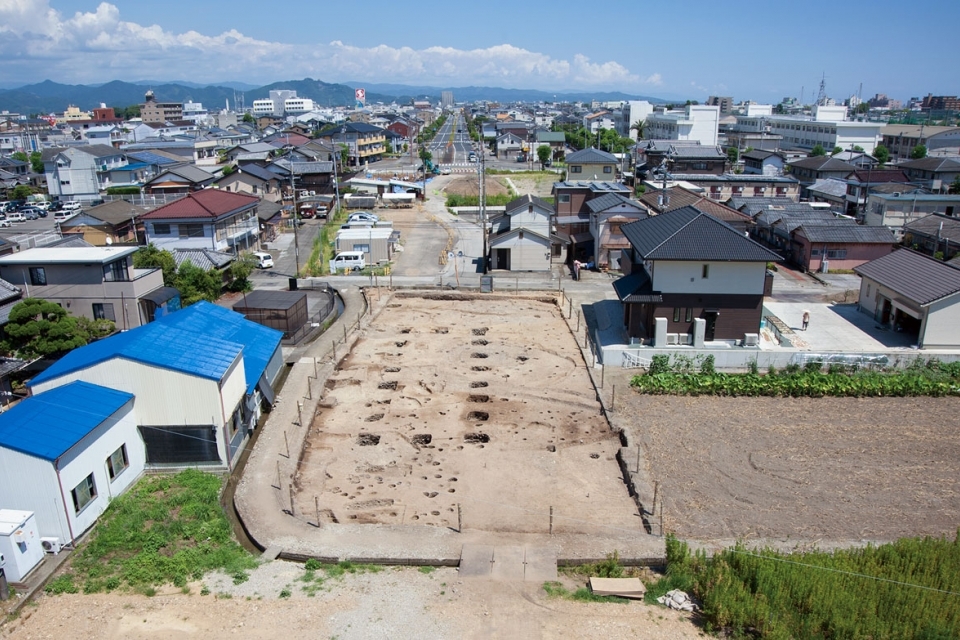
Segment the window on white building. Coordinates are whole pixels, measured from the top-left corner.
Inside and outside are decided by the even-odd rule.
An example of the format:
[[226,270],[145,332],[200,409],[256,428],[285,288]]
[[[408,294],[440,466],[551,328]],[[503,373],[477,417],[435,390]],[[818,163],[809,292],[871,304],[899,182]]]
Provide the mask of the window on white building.
[[112,481],[129,466],[129,463],[125,443],[110,455],[106,461],[109,478]]
[[78,514],[91,502],[97,497],[97,490],[92,472],[71,491],[75,512]]

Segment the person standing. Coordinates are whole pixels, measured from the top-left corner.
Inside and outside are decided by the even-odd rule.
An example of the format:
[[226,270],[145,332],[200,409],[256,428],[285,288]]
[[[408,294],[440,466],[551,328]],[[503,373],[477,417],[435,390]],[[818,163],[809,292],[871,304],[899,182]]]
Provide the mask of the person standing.
[[804,310],[802,317],[802,330],[805,331],[807,330],[810,320],[810,313],[808,310]]

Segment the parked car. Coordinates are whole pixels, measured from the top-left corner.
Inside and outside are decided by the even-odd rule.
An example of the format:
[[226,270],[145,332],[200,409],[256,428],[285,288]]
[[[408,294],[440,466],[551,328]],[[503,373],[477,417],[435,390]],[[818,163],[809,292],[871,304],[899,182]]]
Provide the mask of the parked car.
[[6,220],[13,223],[25,222],[27,219],[22,212],[16,211],[7,214]]
[[380,220],[379,216],[371,212],[361,211],[351,212],[346,222],[365,222],[376,223]]
[[26,220],[38,220],[40,217],[40,210],[33,207],[27,207],[21,210],[22,215],[24,216]]
[[253,255],[256,261],[257,268],[262,269],[274,268],[274,261],[271,254],[264,252],[254,252]]
[[5,228],[12,227],[12,225],[11,221],[5,219],[1,219],[3,220],[0,220],[0,228]]
[[81,203],[76,201],[69,201],[63,204],[63,209],[71,211],[78,211],[82,209]]
[[51,203],[51,204],[48,210],[48,211],[53,212],[61,211],[63,208],[63,203],[59,201]]
[[334,258],[330,260],[330,270],[333,275],[341,271],[359,271],[365,268],[365,257],[363,251],[345,251],[337,254]]
[[80,214],[78,211],[72,211],[60,210],[54,213],[54,220],[58,222],[63,222],[72,218]]

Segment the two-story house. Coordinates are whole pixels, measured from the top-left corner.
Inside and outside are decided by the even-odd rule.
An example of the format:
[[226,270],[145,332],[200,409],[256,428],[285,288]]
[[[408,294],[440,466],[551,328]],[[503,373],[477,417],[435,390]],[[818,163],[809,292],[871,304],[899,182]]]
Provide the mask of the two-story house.
[[214,181],[213,185],[217,188],[238,193],[244,193],[260,197],[273,202],[280,201],[282,192],[281,185],[282,177],[273,171],[255,164],[247,164],[239,167],[234,171]]
[[921,184],[927,188],[934,190],[947,189],[960,175],[960,162],[956,158],[936,157],[928,157],[909,161],[898,163],[897,168],[902,170],[912,182]]
[[599,197],[587,201],[586,205],[590,213],[590,231],[594,244],[593,254],[597,268],[604,270],[619,270],[619,261],[623,250],[629,248],[629,242],[621,231],[623,225],[650,216],[649,211],[644,205],[619,193],[607,193]]
[[105,178],[111,170],[127,165],[127,160],[125,154],[111,146],[99,144],[92,144],[74,147],[44,149],[42,155],[49,195],[56,200],[77,200],[86,201],[98,199],[101,189],[105,188]]
[[326,143],[338,148],[342,145],[346,145],[348,152],[348,162],[350,166],[360,167],[366,163],[379,161],[386,151],[384,130],[372,125],[360,122],[348,122],[322,133],[318,136]]
[[668,344],[668,334],[689,336],[688,340],[672,340],[701,347],[704,342],[743,340],[746,334],[759,334],[764,295],[767,288],[766,262],[779,262],[780,257],[723,222],[692,207],[686,207],[624,225],[621,230],[631,244],[621,260],[621,270],[625,275],[612,283],[619,299],[624,304],[624,322],[630,339],[660,347]]
[[143,189],[145,193],[154,194],[185,194],[190,192],[204,189],[212,184],[214,180],[213,174],[201,168],[191,165],[184,165],[165,170],[145,183]]
[[622,183],[599,181],[569,181],[554,183],[552,191],[555,201],[554,231],[568,243],[567,254],[568,260],[576,259],[586,263],[594,254],[594,238],[590,230],[590,209],[586,204],[591,200],[611,193],[629,197],[632,189]]
[[217,189],[207,189],[190,193],[184,197],[156,209],[142,216],[148,241],[163,249],[185,248],[210,249],[216,251],[231,251],[235,248],[246,250],[256,246],[259,226],[257,212],[260,198],[240,193],[227,192]]
[[507,203],[504,213],[490,220],[490,264],[493,269],[516,271],[549,271],[553,254],[550,227],[553,208],[550,203],[531,195],[526,195]]
[[567,155],[565,160],[568,166],[567,173],[567,178],[572,181],[577,180],[614,181],[617,177],[618,160],[613,154],[593,148],[588,148]]
[[114,321],[119,329],[124,330],[135,328],[152,321],[156,316],[179,308],[179,291],[164,286],[162,272],[159,268],[134,269],[132,256],[138,248],[134,247],[62,247],[29,249],[0,258],[0,278],[22,289],[26,297],[41,298],[61,305],[74,315],[94,319],[106,319]]
[[807,186],[819,180],[828,178],[843,179],[858,168],[855,165],[827,156],[812,156],[788,163],[790,174],[800,182],[802,186]]

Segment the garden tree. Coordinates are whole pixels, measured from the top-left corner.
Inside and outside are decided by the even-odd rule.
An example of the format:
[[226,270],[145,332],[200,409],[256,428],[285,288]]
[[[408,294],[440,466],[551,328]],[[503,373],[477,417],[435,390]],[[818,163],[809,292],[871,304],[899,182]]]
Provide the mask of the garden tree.
[[176,278],[177,269],[175,260],[171,252],[157,248],[152,242],[145,247],[139,248],[133,255],[133,264],[136,269],[155,268],[159,268],[162,270],[164,285],[170,287],[174,287]]
[[825,156],[826,152],[823,146],[818,144],[813,147],[811,154],[812,157],[818,157]]
[[957,175],[949,186],[948,191],[949,194],[960,194],[960,175]]
[[44,173],[44,167],[41,153],[37,151],[32,152],[29,156],[24,151],[18,151],[13,153],[11,157],[17,160],[30,163],[32,172],[40,174]]
[[225,177],[230,175],[236,171],[238,171],[236,167],[232,165],[227,165],[223,167],[222,171],[222,175]]
[[81,316],[76,318],[79,330],[83,333],[88,342],[91,342],[111,335],[116,332],[116,327],[115,322],[107,319],[91,319]]
[[541,170],[543,170],[547,161],[550,159],[551,153],[551,148],[547,145],[542,145],[537,148],[537,157],[540,164]]
[[252,287],[249,277],[256,267],[257,262],[254,256],[250,253],[243,253],[231,263],[229,270],[230,283],[227,288],[232,291],[250,291]]
[[730,164],[736,164],[739,160],[739,148],[731,146],[727,148],[727,154]]
[[255,121],[254,117],[249,113],[245,113],[242,119],[242,122],[249,124],[253,124]]
[[41,357],[57,355],[87,344],[87,339],[77,320],[58,304],[36,298],[25,298],[11,309],[8,322],[4,327],[6,336],[2,345],[3,351],[25,360],[34,360]]
[[834,147],[831,153],[832,157],[842,152],[843,150],[839,145]]
[[864,114],[868,113],[870,108],[868,103],[862,102],[855,108],[855,113]]
[[643,120],[637,120],[631,125],[630,129],[636,131],[638,140],[644,139],[646,122]]
[[347,145],[341,143],[340,148],[340,163],[341,173],[343,172],[343,168],[346,167],[349,161],[349,149]]
[[888,149],[883,145],[877,145],[874,150],[873,155],[877,160],[879,165],[882,166],[886,164],[889,160],[890,155]]
[[910,159],[921,159],[926,157],[927,153],[927,149],[925,145],[917,145],[910,151]]
[[860,153],[864,153],[864,151],[865,151],[863,147],[858,145],[856,145],[851,149],[855,152]]
[[181,264],[177,272],[174,286],[179,290],[181,297],[181,304],[185,307],[193,304],[201,300],[215,302],[221,294],[222,280],[221,274],[215,268],[206,271],[187,260]]
[[8,193],[10,199],[15,200],[26,200],[29,196],[34,194],[35,190],[31,187],[27,185],[18,185],[11,190]]
[[426,164],[427,161],[431,161],[433,157],[432,153],[426,145],[421,145],[418,152],[418,155],[422,163]]

